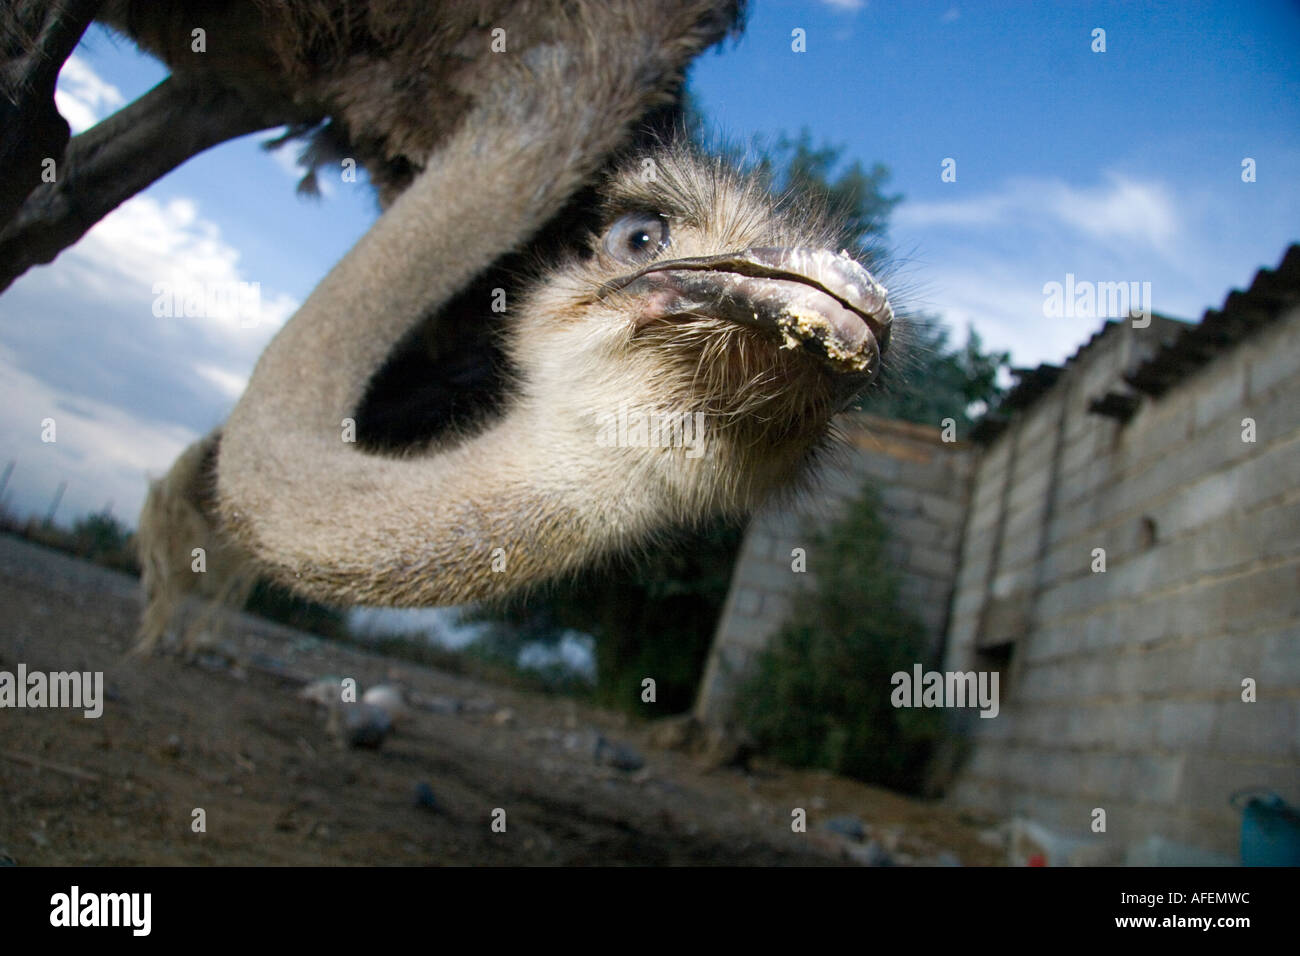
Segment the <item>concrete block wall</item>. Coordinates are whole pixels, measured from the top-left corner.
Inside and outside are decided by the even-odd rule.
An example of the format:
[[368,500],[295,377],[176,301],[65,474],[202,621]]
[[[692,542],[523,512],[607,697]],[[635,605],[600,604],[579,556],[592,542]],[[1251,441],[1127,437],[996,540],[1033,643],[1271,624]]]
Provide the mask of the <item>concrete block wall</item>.
[[[856,413],[839,422],[849,442],[844,453],[821,472],[816,491],[795,501],[777,503],[753,517],[744,539],[697,700],[696,715],[709,724],[726,724],[736,688],[772,635],[783,625],[799,596],[815,585],[818,556],[812,540],[814,530],[833,521],[867,483],[880,495],[884,520],[892,531],[888,551],[900,570],[901,597],[924,622],[934,657],[941,653],[957,565],[973,451],[967,444],[942,442],[940,430]],[[805,550],[807,572],[794,572],[792,552],[797,547]]]
[[[998,718],[962,720],[971,745],[969,760],[957,776],[949,799],[1007,816],[1025,815],[1073,836],[1130,844],[1154,835],[1235,856],[1241,822],[1227,802],[1236,789],[1264,785],[1300,805],[1300,309],[1295,309],[1222,353],[1158,399],[1146,399],[1128,424],[1087,412],[1089,400],[1116,386],[1124,370],[1150,351],[1150,340],[1125,323],[1094,342],[1041,398],[984,453],[975,470],[970,512],[954,595],[946,667],[951,670],[992,669],[1010,649]],[[1094,837],[1088,826],[1095,806],[1107,810],[1107,834]],[[1242,680],[1255,680],[1257,703],[1242,702]],[[1105,550],[1106,572],[1091,570],[1096,547]],[[1243,441],[1243,418],[1255,420],[1255,442]]]

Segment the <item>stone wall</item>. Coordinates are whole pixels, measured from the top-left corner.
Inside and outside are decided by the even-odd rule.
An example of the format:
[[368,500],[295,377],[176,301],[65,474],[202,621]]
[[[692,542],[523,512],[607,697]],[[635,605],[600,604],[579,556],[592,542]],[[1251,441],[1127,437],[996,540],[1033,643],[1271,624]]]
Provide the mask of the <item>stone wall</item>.
[[[824,468],[815,491],[792,502],[778,502],[754,517],[745,536],[700,690],[695,713],[708,724],[723,724],[728,718],[735,688],[757,655],[789,615],[794,599],[814,583],[818,558],[809,531],[832,521],[868,482],[881,495],[882,515],[893,535],[887,550],[901,572],[901,595],[925,624],[934,657],[941,652],[955,578],[966,492],[969,481],[972,451],[966,443],[943,443],[938,429],[857,414],[843,417],[839,423],[849,440],[844,455]],[[793,549],[805,549],[807,571],[793,571]]]
[[[1276,320],[1221,352],[1159,397],[1144,399],[1128,423],[1088,411],[1091,400],[1123,387],[1122,378],[1168,340],[1169,326],[1158,321],[1141,332],[1128,323],[1112,325],[1077,355],[1057,381],[984,452],[976,468],[949,633],[947,670],[1002,670],[1001,714],[996,719],[960,718],[972,747],[950,793],[955,802],[1038,820],[1070,835],[1118,846],[1157,836],[1235,855],[1241,820],[1227,805],[1234,790],[1261,784],[1300,804],[1300,310],[1293,305]],[[1107,834],[1090,834],[1091,812],[1106,809]],[[1256,681],[1258,702],[1242,702],[1245,678]],[[1243,441],[1244,418],[1255,420],[1255,441]],[[1105,571],[1095,570],[1096,549],[1104,549]]]

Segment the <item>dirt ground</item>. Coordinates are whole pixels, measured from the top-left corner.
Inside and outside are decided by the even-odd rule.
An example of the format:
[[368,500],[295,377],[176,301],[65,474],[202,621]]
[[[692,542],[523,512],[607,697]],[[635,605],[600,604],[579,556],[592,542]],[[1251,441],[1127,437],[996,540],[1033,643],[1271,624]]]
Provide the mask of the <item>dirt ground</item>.
[[[188,663],[175,655],[129,657],[139,603],[136,580],[3,535],[0,539],[0,671],[104,671],[103,717],[87,720],[78,709],[0,709],[0,862],[22,865],[551,865],[630,864],[816,865],[866,863],[988,865],[1004,861],[991,821],[961,817],[954,811],[825,774],[758,765],[750,770],[704,768],[688,755],[655,748],[647,725],[559,698],[498,687],[348,648],[244,615],[229,627],[221,650]],[[345,749],[331,740],[322,710],[298,696],[303,680],[327,675],[354,676],[362,687],[398,679],[426,703],[378,750]],[[645,759],[640,769],[618,769],[606,757],[621,746]],[[863,833],[844,837],[826,824],[848,816],[862,823]],[[807,833],[791,832],[793,808],[807,810]],[[206,832],[191,828],[196,808],[204,810]],[[505,811],[506,832],[492,831],[497,808]]]

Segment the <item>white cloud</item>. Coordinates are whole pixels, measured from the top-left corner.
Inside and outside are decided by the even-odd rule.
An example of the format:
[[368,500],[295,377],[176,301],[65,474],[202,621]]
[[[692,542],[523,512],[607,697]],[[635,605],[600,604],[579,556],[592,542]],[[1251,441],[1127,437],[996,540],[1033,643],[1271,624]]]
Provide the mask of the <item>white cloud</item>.
[[195,372],[205,380],[211,383],[223,394],[233,400],[237,399],[242,393],[247,385],[249,376],[241,373],[209,364],[200,364],[196,363],[194,367]]
[[101,79],[87,63],[74,54],[68,58],[61,70],[56,86],[55,103],[60,112],[68,122],[74,134],[83,132],[126,101],[117,87]]
[[1005,225],[1027,221],[1051,222],[1095,239],[1126,241],[1163,251],[1182,228],[1171,192],[1163,183],[1139,181],[1117,173],[1106,173],[1104,183],[1091,187],[1080,187],[1054,180],[1013,180],[1000,190],[989,194],[954,201],[910,203],[900,207],[893,221],[907,227],[934,226],[982,226]]
[[866,7],[866,0],[820,0],[825,5],[839,10],[848,11],[856,11]]
[[1176,205],[1168,188],[1160,183],[1136,181],[1112,172],[1106,176],[1107,184],[1091,189],[1078,189],[1059,184],[1047,194],[1050,211],[1063,223],[1098,240],[1118,240],[1147,245],[1153,250],[1166,251],[1170,240],[1177,235],[1181,227]]
[[[240,254],[191,199],[163,201],[142,194],[123,204],[51,265],[31,270],[0,298],[0,434],[7,454],[19,462],[10,486],[15,507],[22,513],[45,507],[59,481],[69,481],[62,519],[113,499],[117,515],[133,523],[146,490],[146,474],[161,475],[187,444],[220,422],[231,409],[265,344],[299,305],[292,297],[275,291],[242,264]],[[153,309],[159,282],[183,289],[218,290],[255,282],[260,286],[260,324],[245,328],[237,309],[215,308],[211,313],[158,317]],[[49,416],[58,422],[58,444],[41,443],[39,422]]]
[[[217,224],[200,216],[196,202],[182,197],[163,202],[145,194],[130,199],[93,228],[77,245],[65,252],[52,269],[102,300],[147,305],[146,314],[154,316],[155,288],[162,284],[179,291],[198,289],[221,290],[258,279],[239,267],[240,252],[223,239]],[[195,332],[210,341],[224,338],[241,353],[255,356],[268,338],[297,309],[297,301],[284,293],[269,297],[262,291],[258,313],[262,334],[250,336],[242,326],[238,308],[222,307],[210,315],[169,318],[179,325],[193,325]]]
[[[21,367],[10,349],[0,346],[0,446],[4,446],[6,461],[16,462],[8,493],[18,514],[43,513],[61,482],[69,483],[55,518],[65,523],[71,516],[99,509],[111,501],[115,514],[133,524],[143,502],[146,474],[160,475],[189,443],[199,437],[198,431],[174,425],[143,422],[110,402],[79,397],[70,402],[62,391]],[[55,442],[41,441],[42,421],[48,418],[54,419]]]
[[1206,224],[1224,211],[1214,195],[1182,194],[1177,204],[1164,182],[1111,172],[1087,187],[1044,178],[1013,180],[989,192],[957,200],[905,203],[898,208],[890,231],[899,247],[924,250],[907,269],[925,277],[925,300],[920,306],[938,313],[959,330],[973,323],[988,348],[1011,350],[1014,364],[1061,363],[1102,326],[1105,316],[1054,318],[1044,316],[1045,283],[1064,283],[1068,273],[1083,282],[1150,283],[1150,307],[1163,314],[1194,320],[1221,300],[1220,285],[1210,277],[1224,274],[1214,245],[1200,238],[1214,233]]
[[941,22],[946,23],[954,22],[960,18],[961,14],[960,10],[955,6],[949,8],[941,17]]

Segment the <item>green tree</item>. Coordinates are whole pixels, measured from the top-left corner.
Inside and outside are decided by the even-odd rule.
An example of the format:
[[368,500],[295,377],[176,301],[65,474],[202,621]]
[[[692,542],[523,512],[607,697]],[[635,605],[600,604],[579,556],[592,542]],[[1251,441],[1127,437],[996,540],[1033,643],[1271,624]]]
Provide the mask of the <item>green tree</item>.
[[886,166],[877,162],[868,170],[856,159],[842,167],[843,147],[826,143],[819,147],[814,147],[810,133],[805,127],[795,139],[783,134],[770,145],[760,138],[755,144],[760,154],[757,166],[778,191],[795,193],[820,203],[844,220],[845,225],[842,240],[845,246],[860,254],[882,257],[890,213],[902,199],[901,195],[886,195],[884,189],[891,175]]
[[973,327],[968,327],[966,344],[958,349],[950,346],[950,329],[935,317],[923,315],[903,316],[878,382],[858,399],[856,407],[879,416],[939,427],[945,418],[952,417],[957,424],[957,434],[963,437],[984,409],[995,406],[1004,391],[998,381],[999,371],[1010,364],[1009,352],[984,352],[980,337]]
[[[75,521],[70,533],[70,550],[79,557],[102,565],[131,573],[138,573],[138,563],[136,559],[130,529],[117,520],[107,507],[103,511],[90,513]],[[51,532],[65,542],[60,547],[68,548],[68,537],[62,532]]]
[[924,627],[898,604],[898,575],[885,550],[888,536],[874,493],[867,487],[841,522],[814,538],[818,559],[816,591],[798,604],[790,620],[760,654],[752,674],[737,692],[736,717],[752,734],[762,750],[794,766],[817,767],[913,793],[922,789],[931,747],[943,731],[937,711],[893,708],[890,702],[891,674],[908,670],[923,657]]
[[[956,420],[959,435],[964,435],[983,408],[993,406],[1003,391],[998,383],[998,370],[1010,364],[1008,352],[985,352],[978,334],[969,327],[964,347],[953,347],[949,328],[936,316],[910,311],[903,300],[889,351],[878,382],[860,396],[855,406],[878,415],[938,427],[947,416]],[[842,217],[846,225],[843,243],[868,263],[888,265],[890,257],[886,242],[889,217],[903,196],[885,192],[890,176],[888,168],[878,162],[867,170],[858,159],[843,165],[843,147],[829,144],[814,146],[810,132],[805,127],[795,139],[782,134],[770,147],[759,141],[760,159],[756,165],[776,188],[808,195]]]

